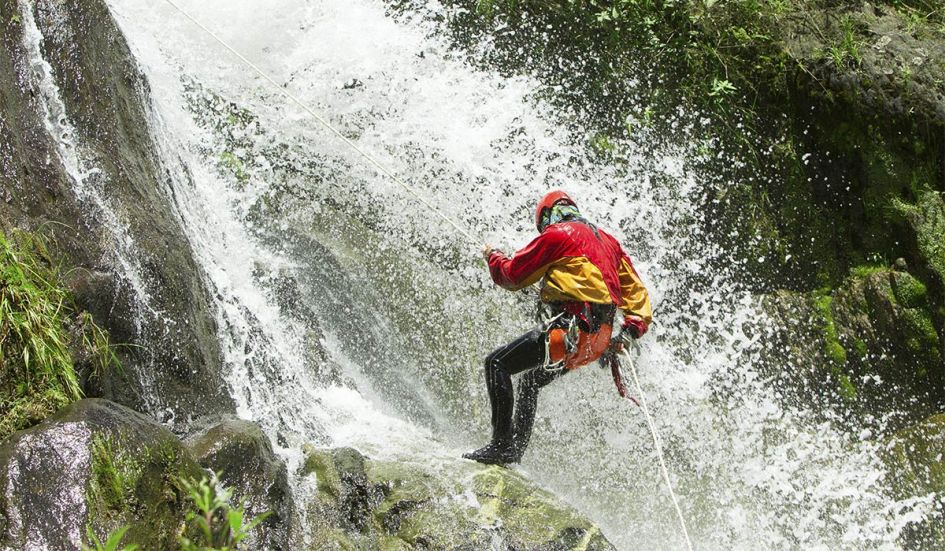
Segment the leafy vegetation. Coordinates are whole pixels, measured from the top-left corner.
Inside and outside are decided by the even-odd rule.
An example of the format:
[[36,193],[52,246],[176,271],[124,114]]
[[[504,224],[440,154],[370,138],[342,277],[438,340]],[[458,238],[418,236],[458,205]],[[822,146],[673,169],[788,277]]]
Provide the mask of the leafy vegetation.
[[139,545],[131,544],[121,547],[119,547],[129,527],[124,526],[111,533],[104,543],[96,536],[91,527],[87,527],[87,537],[92,545],[90,546],[82,545],[83,551],[136,551]]
[[92,438],[91,451],[91,461],[92,476],[90,482],[90,488],[89,503],[96,504],[101,503],[107,511],[122,512],[128,509],[129,504],[133,499],[134,490],[143,470],[141,462],[129,454],[116,444],[115,439],[107,435],[97,434]]
[[90,356],[94,374],[100,376],[111,366],[119,366],[105,331],[95,325],[88,313],[78,312],[70,295],[62,286],[58,270],[42,240],[36,236],[25,232],[13,232],[9,237],[0,232],[0,376],[0,437],[33,425],[65,405],[82,397],[82,390],[76,371],[75,354]]
[[235,507],[229,503],[231,491],[221,486],[216,474],[209,478],[205,477],[198,481],[192,480],[182,480],[181,484],[186,491],[194,508],[186,517],[188,525],[184,535],[178,538],[182,551],[231,551],[237,549],[239,545],[257,525],[266,519],[270,513],[265,513],[252,519],[245,519],[245,503]]

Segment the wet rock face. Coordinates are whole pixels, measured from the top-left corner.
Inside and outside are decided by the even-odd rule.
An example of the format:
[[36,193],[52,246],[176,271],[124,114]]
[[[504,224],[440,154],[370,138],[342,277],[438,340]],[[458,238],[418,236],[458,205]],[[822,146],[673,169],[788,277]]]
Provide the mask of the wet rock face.
[[147,543],[147,548],[172,548],[183,519],[184,499],[173,480],[180,476],[199,477],[202,471],[188,455],[174,435],[150,419],[115,403],[99,399],[86,399],[75,403],[33,428],[16,433],[0,447],[0,547],[7,549],[78,549],[84,540],[88,525],[101,538],[122,525],[130,526],[125,542]]
[[286,466],[274,453],[269,439],[255,423],[233,417],[201,421],[204,426],[185,440],[185,444],[201,466],[219,473],[221,482],[233,492],[233,504],[245,501],[247,518],[252,518],[268,511],[271,515],[252,532],[246,544],[251,548],[278,550],[289,549],[287,538],[292,512],[291,492],[288,486]]
[[0,2],[0,187],[0,229],[22,228],[46,234],[56,257],[61,258],[79,307],[90,312],[99,325],[108,329],[114,342],[139,345],[118,349],[127,377],[115,377],[89,390],[183,426],[190,418],[234,409],[220,376],[221,358],[208,293],[188,240],[181,229],[175,203],[149,132],[149,88],[103,0],[36,1],[31,12],[23,14],[19,1]]
[[819,408],[837,401],[877,415],[895,414],[900,423],[915,422],[941,409],[945,403],[945,361],[941,352],[942,344],[936,328],[930,289],[901,266],[897,269],[874,268],[871,272],[850,276],[842,286],[829,292],[821,291],[812,295],[783,291],[767,299],[767,309],[772,316],[782,321],[782,332],[774,337],[774,348],[786,353],[788,363],[780,367],[793,370],[782,378],[804,387],[809,398],[822,399],[828,403],[818,403]]
[[308,448],[301,474],[305,483],[314,485],[313,497],[307,506],[308,531],[313,538],[307,549],[381,548],[386,549],[486,549],[555,550],[572,549],[609,550],[613,548],[596,526],[515,472],[499,467],[489,467],[458,460],[439,473],[431,466],[401,462],[372,460],[349,448],[326,450]]
[[[934,507],[941,512],[945,509],[945,439],[945,414],[937,414],[912,427],[901,431],[891,438],[882,459],[887,467],[891,485],[898,499],[921,498],[934,494]],[[945,548],[945,528],[938,518],[911,525],[906,531],[904,538],[905,548],[928,550]]]

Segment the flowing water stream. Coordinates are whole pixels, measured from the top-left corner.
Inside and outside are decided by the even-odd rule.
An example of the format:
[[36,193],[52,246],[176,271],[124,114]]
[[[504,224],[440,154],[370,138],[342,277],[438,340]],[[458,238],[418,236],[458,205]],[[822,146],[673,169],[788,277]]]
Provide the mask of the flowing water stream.
[[[657,323],[643,342],[638,368],[667,451],[672,478],[697,549],[891,549],[906,522],[926,513],[927,501],[894,502],[884,487],[875,444],[809,412],[787,407],[756,367],[767,322],[755,299],[709,262],[721,253],[700,231],[696,199],[703,183],[690,166],[688,144],[655,148],[644,136],[622,145],[622,162],[603,162],[588,154],[585,136],[536,96],[537,82],[472,69],[451,53],[429,23],[388,18],[383,3],[371,0],[184,1],[181,5],[417,189],[438,209],[485,240],[510,251],[532,238],[531,205],[549,187],[566,187],[587,215],[624,242],[653,295]],[[151,84],[151,129],[193,247],[214,297],[228,384],[241,416],[260,422],[294,473],[303,443],[356,447],[371,456],[423,462],[447,475],[461,452],[486,441],[488,414],[480,364],[487,351],[527,329],[534,295],[497,290],[478,259],[479,243],[471,243],[368,165],[162,1],[108,0]],[[519,470],[596,520],[617,548],[680,549],[682,540],[642,416],[630,403],[618,399],[608,374],[589,366],[544,390],[532,444]],[[310,489],[292,484],[300,501]]]

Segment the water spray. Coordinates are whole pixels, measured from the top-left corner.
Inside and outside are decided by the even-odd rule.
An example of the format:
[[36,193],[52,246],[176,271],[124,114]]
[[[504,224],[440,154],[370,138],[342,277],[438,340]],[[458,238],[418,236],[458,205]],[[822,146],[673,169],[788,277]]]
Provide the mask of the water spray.
[[[271,85],[273,89],[312,116],[315,120],[336,137],[357,153],[380,172],[388,177],[471,242],[478,245],[483,242],[421,196],[419,192],[348,138],[312,108],[282,86],[274,79],[172,0],[164,0],[172,7],[213,39]],[[639,396],[639,400],[628,397],[642,409],[653,440],[663,478],[671,498],[689,551],[693,548],[682,512],[672,486],[668,470],[665,463],[661,440],[650,415],[638,378],[633,360],[625,346],[623,351],[629,366],[632,377]]]
[[[652,438],[663,478],[668,490],[678,518],[687,547],[688,551],[694,551],[689,535],[686,523],[672,485],[664,458],[662,443],[649,412],[633,359],[626,345],[623,350],[639,399],[630,396],[626,398],[638,405],[643,412]],[[639,348],[636,343],[632,342],[633,348]]]
[[272,85],[275,90],[308,113],[319,123],[344,143],[364,158],[367,162],[400,186],[430,210],[436,214],[471,242],[477,244],[483,242],[469,232],[426,200],[412,187],[352,141],[305,103],[288,91],[275,80],[186,11],[179,6],[172,0],[165,0],[168,4],[201,29],[265,80]]

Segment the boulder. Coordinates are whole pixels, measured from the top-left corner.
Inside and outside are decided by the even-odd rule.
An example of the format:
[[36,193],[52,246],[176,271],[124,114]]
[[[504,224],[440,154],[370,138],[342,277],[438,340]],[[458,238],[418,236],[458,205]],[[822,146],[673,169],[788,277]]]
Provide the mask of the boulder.
[[311,500],[306,504],[309,540],[305,549],[514,549],[518,550],[613,549],[598,527],[550,494],[512,470],[458,460],[442,467],[442,471],[426,463],[373,460],[350,448],[322,449],[308,447],[300,476],[314,487]]
[[200,465],[219,474],[221,482],[233,492],[232,503],[245,503],[247,517],[251,518],[269,511],[271,515],[253,531],[247,541],[249,547],[273,550],[288,549],[288,532],[293,508],[285,464],[274,452],[270,441],[257,424],[233,417],[226,417],[202,421],[204,426],[185,439],[185,444]]
[[74,403],[36,426],[14,434],[0,446],[0,546],[4,549],[78,549],[86,540],[87,526],[102,540],[118,527],[129,526],[124,543],[136,543],[147,549],[166,549],[175,547],[177,534],[184,520],[186,501],[175,481],[181,477],[200,477],[203,473],[174,435],[151,419],[116,403],[100,399],[86,399]]

